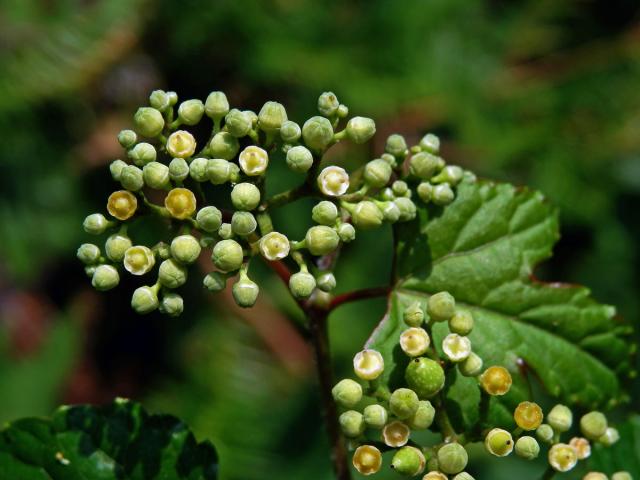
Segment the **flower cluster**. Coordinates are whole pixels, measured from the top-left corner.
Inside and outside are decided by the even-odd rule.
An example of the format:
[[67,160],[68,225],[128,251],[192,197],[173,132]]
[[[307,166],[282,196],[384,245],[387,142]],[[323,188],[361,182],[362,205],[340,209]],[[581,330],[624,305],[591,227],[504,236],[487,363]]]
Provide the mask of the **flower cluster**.
[[[96,235],[108,234],[103,249],[92,243],[81,244],[78,255],[97,290],[108,290],[117,286],[124,271],[139,276],[155,272],[155,281],[134,290],[131,305],[139,314],[159,310],[170,315],[179,315],[183,309],[183,299],[175,290],[187,282],[188,268],[206,251],[214,268],[203,279],[203,286],[210,291],[222,291],[230,278],[235,278],[231,291],[236,303],[244,308],[254,306],[260,289],[249,277],[249,264],[258,255],[268,262],[290,261],[297,271],[289,279],[290,292],[298,299],[306,299],[316,291],[329,292],[337,285],[331,268],[316,266],[315,257],[330,255],[355,237],[356,231],[379,227],[384,223],[406,222],[416,217],[417,202],[445,205],[454,199],[454,188],[464,175],[461,168],[447,165],[438,155],[439,139],[430,133],[410,149],[402,135],[390,135],[381,156],[368,162],[354,176],[338,165],[321,164],[322,156],[329,147],[345,139],[358,144],[367,142],[376,132],[374,120],[358,116],[348,119],[348,108],[331,92],[323,93],[318,100],[319,115],[307,119],[302,125],[290,120],[283,105],[272,101],[266,102],[258,113],[231,107],[224,92],[212,92],[205,100],[191,99],[179,103],[176,93],[157,90],[150,95],[149,106],[140,107],[133,117],[134,129],[121,131],[117,139],[126,152],[126,160],[118,159],[110,164],[111,176],[121,186],[107,198],[108,217],[101,213],[90,214],[84,221],[84,231]],[[292,240],[274,229],[270,214],[272,209],[301,197],[318,199],[310,214],[314,224],[302,239]],[[278,150],[283,152],[287,167],[305,177],[298,188],[266,198],[265,183],[269,165]],[[143,245],[130,237],[128,226],[144,215],[156,215],[171,225],[172,236],[152,245]],[[207,203],[205,188],[221,188],[229,198],[232,209]],[[212,123],[212,132],[208,139],[199,143],[189,129],[206,119]],[[457,344],[452,338],[451,349],[465,348]]]

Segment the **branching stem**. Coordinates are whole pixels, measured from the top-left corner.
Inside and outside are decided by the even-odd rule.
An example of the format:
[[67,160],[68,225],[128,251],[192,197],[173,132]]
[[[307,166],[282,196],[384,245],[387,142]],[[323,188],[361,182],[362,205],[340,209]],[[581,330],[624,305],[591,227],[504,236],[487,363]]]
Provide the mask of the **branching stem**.
[[385,286],[369,288],[343,293],[333,298],[329,306],[330,311],[346,303],[366,299],[380,297],[388,295],[391,290],[390,286],[385,285]]

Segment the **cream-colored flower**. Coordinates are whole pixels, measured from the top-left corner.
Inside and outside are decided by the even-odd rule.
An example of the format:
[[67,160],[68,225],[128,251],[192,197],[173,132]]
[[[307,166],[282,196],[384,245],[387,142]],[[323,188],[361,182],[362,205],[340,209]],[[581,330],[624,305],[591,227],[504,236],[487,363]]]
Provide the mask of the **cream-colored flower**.
[[349,175],[343,168],[336,166],[328,166],[321,171],[317,178],[318,187],[322,193],[328,196],[339,196],[345,194],[349,187]]

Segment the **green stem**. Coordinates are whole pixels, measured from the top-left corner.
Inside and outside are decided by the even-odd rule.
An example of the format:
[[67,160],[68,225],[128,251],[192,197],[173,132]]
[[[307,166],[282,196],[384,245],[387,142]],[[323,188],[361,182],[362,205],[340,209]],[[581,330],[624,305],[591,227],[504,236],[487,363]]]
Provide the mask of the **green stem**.
[[300,198],[306,197],[311,195],[311,191],[306,182],[292,189],[280,193],[273,196],[266,200],[265,204],[260,208],[263,210],[270,208],[281,206],[292,202]]

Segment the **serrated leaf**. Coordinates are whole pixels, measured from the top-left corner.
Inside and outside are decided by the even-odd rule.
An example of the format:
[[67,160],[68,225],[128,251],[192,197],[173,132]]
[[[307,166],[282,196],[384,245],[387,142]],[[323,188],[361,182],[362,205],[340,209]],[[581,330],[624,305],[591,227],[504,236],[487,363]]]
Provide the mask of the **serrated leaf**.
[[[628,329],[614,318],[615,308],[594,302],[587,288],[575,285],[539,282],[533,275],[535,265],[551,255],[552,246],[559,237],[557,214],[539,192],[468,178],[459,186],[456,200],[445,209],[423,209],[415,221],[398,228],[397,270],[400,278],[390,298],[388,313],[367,343],[368,347],[380,350],[387,364],[384,379],[393,388],[401,380],[406,360],[397,346],[399,335],[403,329],[402,310],[416,300],[425,305],[429,296],[440,291],[448,291],[455,296],[459,306],[469,309],[476,320],[474,329],[470,336],[474,351],[482,357],[486,365],[505,365],[511,372],[515,382],[511,393],[492,406],[495,422],[510,422],[509,410],[527,396],[528,386],[523,369],[536,376],[550,394],[570,404],[593,408],[618,399],[621,395],[619,376],[629,368],[629,348],[623,337]],[[478,397],[476,382],[460,377],[448,395],[459,404],[459,422],[467,426],[477,420],[477,412],[472,411]],[[446,324],[436,324],[433,331],[434,343],[438,349],[447,329]]]
[[14,480],[67,479],[72,480],[149,479],[153,478],[194,480],[199,479],[213,480],[217,478],[218,463],[215,448],[207,442],[198,443],[193,435],[180,420],[169,415],[153,415],[146,413],[140,404],[117,398],[112,404],[100,407],[85,405],[60,407],[50,418],[26,418],[8,424],[0,433],[0,477]]

